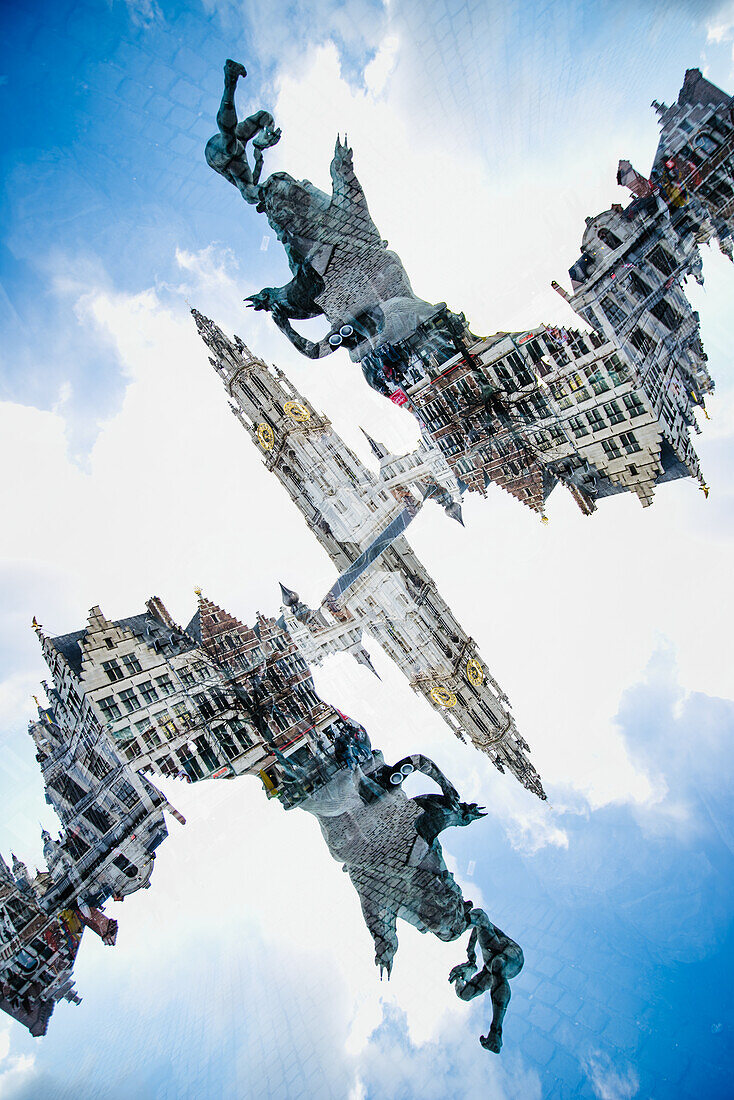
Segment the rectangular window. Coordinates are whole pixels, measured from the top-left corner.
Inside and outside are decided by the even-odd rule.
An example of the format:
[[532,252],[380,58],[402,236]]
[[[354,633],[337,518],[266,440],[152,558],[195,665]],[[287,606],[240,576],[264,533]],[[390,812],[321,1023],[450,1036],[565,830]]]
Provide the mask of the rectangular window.
[[121,717],[121,711],[113,695],[97,701],[100,708],[106,720],[110,721]]
[[126,668],[128,676],[137,673],[138,673],[142,670],[139,661],[135,655],[136,654],[126,654],[128,655],[123,655],[122,660]]
[[136,694],[133,688],[122,689],[119,698],[121,703],[127,713],[131,713],[138,708],[139,702]]
[[82,812],[82,816],[84,817],[104,835],[112,828],[112,821],[104,810],[93,804],[86,810]]
[[652,293],[651,289],[637,273],[633,271],[630,275],[629,280],[629,287],[633,294],[640,300],[646,300]]
[[618,329],[623,326],[627,316],[624,310],[615,302],[609,296],[605,296],[601,301],[601,306],[603,311],[614,328]]
[[125,674],[116,660],[102,662],[102,667],[111,682],[116,682],[125,678]]
[[252,747],[254,743],[253,739],[249,734],[248,728],[243,722],[240,725],[236,727],[237,731],[236,737],[245,749]]
[[658,244],[649,252],[646,258],[657,268],[660,273],[667,277],[673,274],[675,270],[675,264],[672,258],[662,246]]
[[215,704],[219,710],[228,710],[229,704],[225,694],[219,688],[211,688],[211,696]]
[[192,673],[189,669],[181,669],[178,674],[181,681],[186,687],[191,687],[195,683],[195,679]]
[[194,699],[195,704],[201,715],[205,718],[210,718],[214,716],[214,708],[207,696],[202,694],[203,695],[197,695]]
[[655,346],[655,342],[638,326],[630,333],[629,340],[632,345],[640,354],[645,355],[651,354]]
[[76,805],[89,793],[68,775],[62,773],[49,780],[49,785],[53,787],[69,802],[73,805]]
[[639,416],[646,412],[644,404],[638,393],[633,391],[629,394],[624,395],[623,400],[631,418]]
[[129,809],[133,808],[140,800],[138,794],[130,783],[126,780],[122,780],[114,789],[114,793],[119,800]]
[[215,733],[217,738],[223,749],[225,756],[230,760],[235,759],[239,754],[239,749],[230,732],[222,727],[216,729]]
[[605,360],[605,366],[610,376],[612,381],[615,386],[619,385],[626,381],[629,377],[627,367],[622,362],[617,354],[613,354],[612,356]]
[[594,393],[599,396],[611,388],[603,372],[598,368],[595,369],[587,371],[588,380]]
[[161,772],[165,775],[170,776],[177,776],[179,773],[179,769],[171,756],[162,756],[156,763]]
[[542,359],[543,353],[538,340],[534,339],[524,345],[524,349],[529,355],[533,363],[539,363]]
[[627,453],[631,454],[640,451],[641,447],[637,440],[636,436],[631,432],[625,432],[620,434],[620,440]]
[[190,754],[189,749],[183,749],[179,751],[179,757],[184,770],[191,780],[201,779],[203,776],[203,772],[198,762],[194,756]]
[[616,439],[612,438],[613,439],[606,439],[601,442],[606,455],[610,459],[615,459],[620,457],[621,453]]
[[162,744],[162,739],[156,730],[150,727],[142,733],[142,739],[147,751],[152,751],[157,747]]
[[175,689],[171,677],[167,674],[160,677],[157,677],[155,681],[161,694],[165,696],[173,693]]
[[149,704],[155,702],[159,698],[156,690],[150,681],[145,681],[137,685],[137,688],[145,703]]
[[682,318],[672,306],[663,299],[650,307],[650,313],[656,317],[663,325],[671,331],[676,330],[682,323]]
[[612,425],[618,424],[623,421],[625,417],[616,400],[608,401],[604,406],[604,411]]
[[103,779],[110,769],[108,763],[97,751],[93,750],[90,754],[88,762],[89,769],[97,779]]
[[590,433],[586,424],[585,419],[581,416],[572,417],[568,422],[570,427],[576,437],[582,437]]
[[597,408],[592,408],[587,411],[587,416],[592,432],[602,430],[607,426],[601,411]]
[[523,387],[533,384],[533,375],[528,366],[517,352],[511,352],[508,356],[509,361],[515,369],[519,385]]

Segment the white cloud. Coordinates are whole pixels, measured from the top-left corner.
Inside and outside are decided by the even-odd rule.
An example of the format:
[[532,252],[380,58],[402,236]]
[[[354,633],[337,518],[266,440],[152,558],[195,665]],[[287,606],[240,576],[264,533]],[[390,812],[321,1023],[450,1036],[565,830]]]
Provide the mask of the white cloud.
[[706,23],[707,41],[717,44],[731,40],[734,36],[734,3],[729,2],[722,5],[713,17]]
[[4,1029],[0,1034],[0,1098],[10,1097],[17,1089],[29,1083],[35,1075],[35,1056],[31,1054],[11,1054],[11,1039],[9,1029]]
[[442,1100],[449,1096],[483,1097],[487,1100],[541,1100],[541,1087],[537,1074],[523,1066],[518,1058],[494,1058],[480,1047],[477,1036],[467,1022],[456,1019],[446,1020],[432,1041],[416,1041],[407,1026],[405,1016],[394,1007],[385,1006],[382,1022],[373,1034],[358,1064],[355,1094],[394,1100]]
[[629,1066],[621,1070],[612,1066],[609,1057],[601,1052],[597,1052],[588,1059],[587,1072],[593,1088],[595,1096],[600,1100],[630,1100],[639,1093],[639,1078],[634,1068]]

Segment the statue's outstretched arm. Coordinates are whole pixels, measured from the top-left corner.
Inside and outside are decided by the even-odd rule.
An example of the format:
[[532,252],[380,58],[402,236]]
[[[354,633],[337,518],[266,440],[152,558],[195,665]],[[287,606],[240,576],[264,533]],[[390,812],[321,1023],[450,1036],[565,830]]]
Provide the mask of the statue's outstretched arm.
[[310,341],[294,330],[284,309],[279,306],[273,306],[271,311],[275,324],[287,337],[296,349],[308,358],[319,359],[334,352],[336,348],[328,342],[328,338],[317,342]]
[[414,771],[418,771],[424,774],[434,781],[441,789],[444,796],[450,803],[459,804],[459,796],[457,790],[433,761],[421,754],[413,754],[397,762],[390,770],[394,772],[400,770],[402,766],[408,764],[412,765]]

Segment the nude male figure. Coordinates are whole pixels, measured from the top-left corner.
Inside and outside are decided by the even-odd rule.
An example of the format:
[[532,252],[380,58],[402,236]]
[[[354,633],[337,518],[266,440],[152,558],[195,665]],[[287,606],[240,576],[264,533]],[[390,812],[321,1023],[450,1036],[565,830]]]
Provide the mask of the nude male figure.
[[[467,1002],[489,990],[493,1008],[493,1014],[489,1034],[480,1037],[480,1043],[486,1049],[498,1054],[502,1045],[502,1025],[511,994],[508,979],[515,977],[525,964],[521,947],[490,922],[482,909],[472,909],[469,919],[473,926],[467,950],[468,962],[454,966],[449,975],[449,982],[455,983],[456,995]],[[481,970],[477,970],[476,953],[477,939],[482,953],[484,965]]]
[[[257,204],[262,197],[258,186],[263,162],[263,150],[278,143],[281,135],[280,128],[273,129],[274,119],[266,110],[259,111],[238,123],[234,99],[238,79],[247,75],[244,66],[228,58],[224,67],[224,89],[216,120],[220,132],[210,138],[205,149],[205,156],[208,164],[238,188],[248,203]],[[250,167],[245,146],[253,138],[254,158],[254,168]]]

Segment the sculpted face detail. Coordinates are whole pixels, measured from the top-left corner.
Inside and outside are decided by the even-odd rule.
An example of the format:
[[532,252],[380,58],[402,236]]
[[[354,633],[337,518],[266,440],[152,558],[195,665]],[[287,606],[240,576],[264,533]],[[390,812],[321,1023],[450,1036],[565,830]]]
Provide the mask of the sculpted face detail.
[[[284,248],[294,278],[282,288],[267,288],[247,300],[256,309],[269,309],[276,324],[300,352],[311,358],[320,358],[334,351],[343,342],[334,335],[347,326],[352,330],[346,343],[352,359],[359,362],[370,352],[403,339],[437,309],[415,295],[398,255],[388,250],[370,216],[365,196],[353,170],[351,149],[338,138],[331,164],[332,195],[325,194],[307,181],[298,181],[285,172],[275,173],[260,185],[263,150],[279,141],[280,133],[268,112],[260,111],[239,123],[233,101],[237,80],[246,75],[243,67],[229,60],[225,66],[224,92],[217,119],[219,131],[206,145],[206,158],[211,167],[239,189],[244,199],[264,214]],[[321,341],[308,341],[293,328],[291,321],[319,316],[327,319],[331,329]],[[250,166],[246,147],[251,139],[255,166]]]

